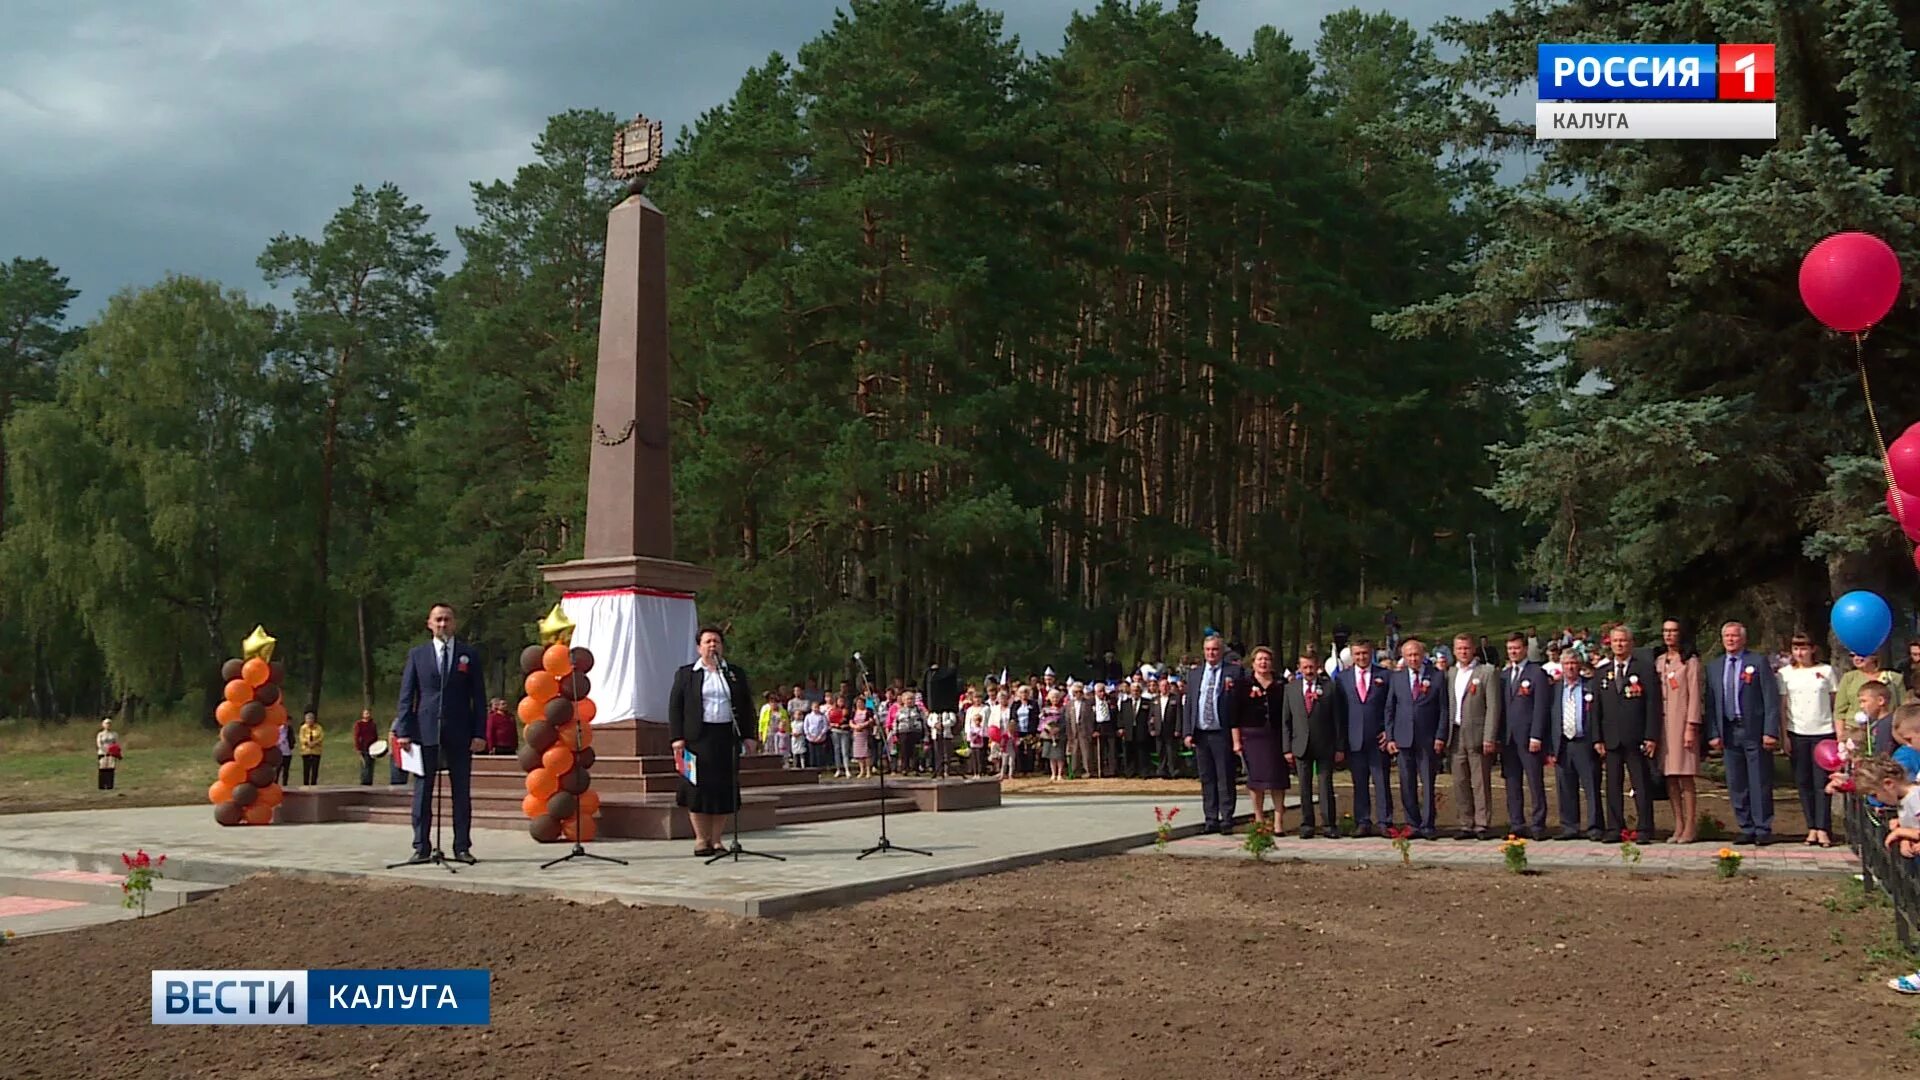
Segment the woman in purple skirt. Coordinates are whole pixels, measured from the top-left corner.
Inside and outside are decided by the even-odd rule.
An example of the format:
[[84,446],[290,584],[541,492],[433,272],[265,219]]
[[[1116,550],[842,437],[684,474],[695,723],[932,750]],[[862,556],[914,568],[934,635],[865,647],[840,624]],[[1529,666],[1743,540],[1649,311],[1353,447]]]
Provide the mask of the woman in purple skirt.
[[1274,652],[1263,644],[1251,652],[1252,674],[1237,708],[1238,722],[1232,733],[1234,750],[1244,761],[1247,785],[1252,796],[1254,822],[1265,820],[1267,795],[1272,794],[1273,812],[1272,827],[1276,836],[1284,833],[1284,795],[1289,785],[1289,773],[1284,760],[1285,748],[1281,728],[1284,681],[1275,671]]

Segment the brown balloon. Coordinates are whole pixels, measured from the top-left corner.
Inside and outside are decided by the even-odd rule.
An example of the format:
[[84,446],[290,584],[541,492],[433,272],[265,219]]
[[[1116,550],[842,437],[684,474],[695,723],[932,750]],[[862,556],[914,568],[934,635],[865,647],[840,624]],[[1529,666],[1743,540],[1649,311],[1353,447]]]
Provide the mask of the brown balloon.
[[280,701],[282,697],[282,692],[279,686],[271,682],[256,688],[254,700],[263,706],[270,706]]
[[278,685],[284,683],[285,671],[283,663],[273,660],[269,665],[268,684]]
[[577,672],[560,680],[561,694],[568,699],[575,701],[590,697],[591,685],[589,678]]
[[523,772],[530,772],[541,766],[541,759],[543,751],[529,743],[523,742],[516,752],[517,760]]
[[232,760],[233,752],[233,744],[228,744],[222,736],[215,741],[213,758],[216,765],[223,765]]
[[244,808],[230,800],[217,805],[214,812],[214,816],[217,823],[224,826],[233,826],[238,825],[244,820]]
[[573,714],[573,703],[565,697],[555,697],[547,702],[544,708],[544,715],[546,722],[557,727],[571,721]]
[[263,764],[277,768],[284,759],[284,756],[277,746],[263,748]]
[[547,801],[546,813],[557,819],[564,820],[574,816],[578,803],[577,796],[563,790],[554,793]]
[[230,747],[249,740],[252,733],[246,724],[236,721],[225,725],[221,728],[220,737]]
[[590,785],[590,778],[587,772],[576,767],[565,774],[560,779],[561,791],[577,795],[587,790]]
[[595,750],[591,747],[585,747],[575,751],[575,758],[576,768],[583,770],[589,769],[597,758]]
[[274,783],[277,776],[277,765],[269,765],[263,762],[261,765],[257,766],[247,774],[246,782],[258,788],[264,788]]
[[240,707],[240,722],[250,728],[255,727],[266,719],[268,712],[266,705],[259,697]]
[[592,652],[583,647],[576,647],[570,650],[570,659],[575,673],[585,675],[593,668],[594,659]]
[[523,675],[531,675],[536,671],[543,670],[543,662],[545,647],[537,644],[527,646],[521,655],[520,661]]
[[221,681],[225,683],[241,678],[244,661],[239,658],[226,660],[221,669]]
[[562,830],[561,821],[550,814],[542,814],[531,820],[529,829],[530,833],[535,840],[542,843],[551,843],[560,839]]
[[525,742],[539,753],[543,753],[557,742],[557,733],[554,726],[543,721],[537,721],[526,726],[524,733]]
[[244,808],[252,805],[258,797],[258,790],[256,786],[250,783],[241,783],[234,787],[231,800],[235,805]]

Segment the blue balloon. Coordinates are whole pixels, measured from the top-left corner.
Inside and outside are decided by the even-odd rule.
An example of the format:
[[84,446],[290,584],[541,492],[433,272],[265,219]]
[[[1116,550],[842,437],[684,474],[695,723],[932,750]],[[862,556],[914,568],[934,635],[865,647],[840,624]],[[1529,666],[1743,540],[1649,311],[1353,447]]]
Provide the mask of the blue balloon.
[[1836,637],[1853,653],[1865,656],[1874,654],[1886,642],[1892,627],[1892,612],[1885,600],[1870,591],[1856,590],[1843,595],[1834,604],[1831,615],[1831,626]]

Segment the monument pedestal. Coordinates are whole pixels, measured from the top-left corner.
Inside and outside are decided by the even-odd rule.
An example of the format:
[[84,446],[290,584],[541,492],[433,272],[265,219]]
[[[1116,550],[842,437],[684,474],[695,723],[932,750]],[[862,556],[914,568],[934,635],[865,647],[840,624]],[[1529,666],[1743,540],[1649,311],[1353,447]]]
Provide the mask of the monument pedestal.
[[691,564],[639,555],[583,559],[541,568],[546,581],[562,590],[561,605],[576,626],[572,642],[593,651],[592,699],[598,711],[593,725],[596,748],[600,754],[643,756],[668,755],[667,708],[674,670],[693,660],[698,623],[694,592],[711,580],[711,572]]

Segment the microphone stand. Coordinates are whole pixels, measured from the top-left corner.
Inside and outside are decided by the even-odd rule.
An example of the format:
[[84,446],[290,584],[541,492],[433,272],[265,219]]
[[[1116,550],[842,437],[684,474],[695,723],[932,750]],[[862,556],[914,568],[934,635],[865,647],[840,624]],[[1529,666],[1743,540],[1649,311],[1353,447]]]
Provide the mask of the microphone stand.
[[763,852],[750,850],[743,847],[739,838],[740,807],[744,800],[740,781],[743,752],[743,741],[738,730],[736,712],[733,734],[732,770],[735,806],[732,813],[732,840],[726,849],[716,852],[706,860],[707,866],[730,857],[736,864],[742,855],[752,856],[775,861],[786,861],[786,857]]
[[[629,865],[626,861],[615,858],[588,852],[581,843],[583,814],[583,799],[577,795],[574,819],[576,828],[574,841],[571,851],[564,855],[541,865],[540,869],[544,870],[576,858],[585,858],[612,863],[624,866]],[[575,721],[575,744],[573,748],[576,758],[583,747],[583,738],[582,725]]]
[[[442,786],[437,782],[441,771],[447,764],[436,747],[436,767],[424,778],[430,787],[430,802],[434,824],[433,846],[427,860],[423,863],[411,859],[403,862],[388,864],[387,869],[429,864],[438,865],[450,873],[459,873],[445,856],[442,841],[446,817],[441,805]],[[423,763],[425,758],[425,747],[419,747]]]
[[[880,765],[878,773],[880,811],[879,816],[880,832],[877,842],[857,855],[856,862],[878,853],[902,852],[932,857],[932,852],[894,844],[888,839],[886,821],[886,801],[887,797],[886,778],[888,769],[886,755],[877,755]],[[865,690],[869,698],[873,697],[873,685],[864,661],[856,655],[855,660],[860,669]]]

